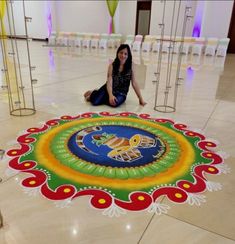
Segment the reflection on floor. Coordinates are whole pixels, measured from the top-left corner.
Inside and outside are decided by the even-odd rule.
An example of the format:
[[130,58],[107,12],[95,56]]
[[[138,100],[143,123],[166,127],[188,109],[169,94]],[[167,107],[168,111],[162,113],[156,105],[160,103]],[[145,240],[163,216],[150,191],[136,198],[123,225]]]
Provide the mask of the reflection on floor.
[[[25,177],[25,173],[12,172],[7,169],[7,158],[3,157],[0,162],[0,210],[3,217],[3,226],[0,230],[0,243],[100,243],[183,243],[235,243],[235,230],[234,223],[235,211],[234,168],[233,164],[235,157],[234,144],[235,138],[235,102],[234,83],[235,73],[234,69],[235,55],[227,55],[226,59],[214,57],[183,56],[181,74],[185,78],[179,89],[176,112],[165,114],[157,112],[153,109],[155,94],[154,72],[156,71],[157,54],[147,53],[139,54],[133,52],[133,59],[136,64],[137,77],[143,96],[147,103],[145,107],[139,106],[136,96],[132,88],[125,104],[118,108],[110,108],[106,106],[92,107],[89,103],[84,101],[83,95],[84,91],[100,86],[105,82],[108,64],[115,58],[115,50],[69,50],[65,48],[56,48],[42,47],[42,43],[31,42],[30,46],[32,62],[37,68],[33,71],[33,75],[38,81],[34,86],[37,114],[21,118],[9,116],[7,94],[5,89],[0,89],[0,119],[1,127],[0,148],[6,150],[17,145],[15,138],[25,130],[31,127],[39,127],[45,121],[65,115],[75,116],[85,112],[93,112],[106,111],[112,113],[117,113],[128,111],[140,114],[148,114],[156,118],[168,118],[188,125],[196,131],[201,132],[208,138],[216,140],[218,145],[217,151],[225,158],[226,167],[222,168],[223,173],[231,169],[230,174],[212,175],[205,174],[209,181],[222,183],[222,190],[203,193],[207,201],[199,206],[192,206],[188,204],[174,204],[165,195],[160,202],[171,207],[166,214],[162,214],[142,212],[131,212],[116,218],[110,218],[103,215],[101,211],[91,208],[88,204],[90,197],[86,196],[74,200],[70,208],[62,208],[57,206],[40,195],[37,188],[32,191],[24,191],[18,186]],[[23,62],[22,71],[23,76],[27,76],[27,64]],[[163,57],[162,64],[163,74],[167,64],[167,57]],[[21,56],[26,55],[22,47]],[[4,87],[3,78],[0,82]]]

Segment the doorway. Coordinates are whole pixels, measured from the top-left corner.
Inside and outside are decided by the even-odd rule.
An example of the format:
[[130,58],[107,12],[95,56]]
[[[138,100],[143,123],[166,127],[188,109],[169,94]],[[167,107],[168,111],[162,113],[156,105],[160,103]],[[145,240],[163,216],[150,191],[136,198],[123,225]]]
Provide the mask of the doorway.
[[135,35],[142,35],[144,36],[149,34],[150,26],[151,13],[151,9],[152,1],[150,0],[138,0],[137,3],[136,21],[136,24]]
[[228,53],[235,53],[235,2],[233,5],[233,9],[231,17],[230,26],[229,31],[228,38],[230,38],[230,42],[228,48]]

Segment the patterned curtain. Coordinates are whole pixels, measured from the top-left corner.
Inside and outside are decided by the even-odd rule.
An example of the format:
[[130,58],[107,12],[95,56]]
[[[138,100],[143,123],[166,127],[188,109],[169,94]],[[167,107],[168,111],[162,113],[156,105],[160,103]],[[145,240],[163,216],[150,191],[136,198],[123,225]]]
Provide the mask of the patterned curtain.
[[108,7],[109,13],[111,17],[111,19],[109,27],[109,34],[111,33],[115,33],[115,29],[114,18],[113,18],[115,14],[115,13],[118,3],[119,0],[106,0],[107,5]]

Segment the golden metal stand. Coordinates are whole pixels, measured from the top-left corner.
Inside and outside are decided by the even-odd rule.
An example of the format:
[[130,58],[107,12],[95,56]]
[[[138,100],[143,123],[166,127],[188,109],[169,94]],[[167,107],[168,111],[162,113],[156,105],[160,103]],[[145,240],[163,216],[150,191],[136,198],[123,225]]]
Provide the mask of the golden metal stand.
[[31,18],[25,16],[25,4],[24,0],[22,2],[23,13],[24,29],[25,35],[22,36],[16,35],[15,25],[14,10],[13,1],[6,0],[3,4],[6,11],[6,21],[8,29],[8,33],[5,33],[4,22],[3,16],[1,16],[0,30],[1,34],[1,47],[3,62],[4,69],[2,69],[4,79],[4,83],[1,88],[7,91],[9,106],[10,114],[16,116],[26,116],[30,115],[35,114],[36,110],[35,111],[34,92],[33,85],[37,80],[32,78],[32,70],[36,68],[31,66],[31,62],[29,48],[29,43],[30,39],[28,36],[27,26],[27,22],[31,21]]

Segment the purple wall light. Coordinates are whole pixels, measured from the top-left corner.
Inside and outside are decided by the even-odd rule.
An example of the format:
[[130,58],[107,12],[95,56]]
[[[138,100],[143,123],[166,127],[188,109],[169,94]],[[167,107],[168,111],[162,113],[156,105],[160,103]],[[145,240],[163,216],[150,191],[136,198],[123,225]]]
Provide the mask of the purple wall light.
[[47,1],[45,2],[46,6],[46,11],[47,23],[48,33],[48,37],[50,37],[52,30],[52,19],[51,10],[50,3],[51,5],[50,1]]
[[194,25],[192,35],[192,37],[200,37],[201,32],[201,28],[203,16],[204,9],[205,3],[204,1],[197,1],[197,5],[194,21]]

